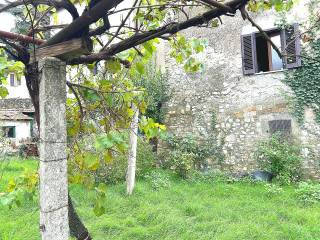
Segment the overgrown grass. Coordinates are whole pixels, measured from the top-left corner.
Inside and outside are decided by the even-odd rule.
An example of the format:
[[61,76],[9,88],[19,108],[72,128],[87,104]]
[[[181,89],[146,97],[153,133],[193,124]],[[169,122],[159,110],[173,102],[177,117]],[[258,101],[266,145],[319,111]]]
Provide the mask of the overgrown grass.
[[[242,240],[285,239],[320,240],[320,203],[305,206],[300,203],[295,196],[294,187],[284,187],[282,192],[272,196],[268,195],[264,185],[239,182],[230,184],[221,182],[203,183],[191,183],[173,178],[169,187],[154,191],[150,182],[142,180],[137,183],[133,196],[129,197],[125,196],[125,184],[120,184],[109,186],[107,191],[106,214],[97,218],[92,211],[93,193],[85,190],[80,186],[71,186],[71,192],[78,210],[94,238],[98,240],[109,239],[193,239]],[[39,216],[37,203],[25,202],[21,208],[15,207],[11,210],[6,207],[0,206],[0,239],[7,240],[40,239],[38,227]],[[22,165],[31,168],[37,165],[34,161],[14,161],[7,165],[0,186],[1,192],[10,177],[19,174],[23,169]]]

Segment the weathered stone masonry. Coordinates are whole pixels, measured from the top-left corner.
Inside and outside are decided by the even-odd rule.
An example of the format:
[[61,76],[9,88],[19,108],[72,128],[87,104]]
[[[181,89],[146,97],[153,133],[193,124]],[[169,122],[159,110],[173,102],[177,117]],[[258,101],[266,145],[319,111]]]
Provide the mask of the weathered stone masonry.
[[[314,114],[306,108],[306,120],[304,126],[299,126],[290,113],[284,93],[289,91],[288,87],[280,81],[284,76],[282,71],[257,74],[245,77],[242,72],[241,44],[240,37],[245,27],[248,23],[243,21],[240,16],[232,18],[226,17],[222,19],[223,25],[216,29],[196,28],[183,32],[189,37],[208,38],[209,44],[201,58],[206,67],[204,73],[190,74],[185,73],[182,67],[177,65],[168,55],[165,59],[167,69],[170,75],[169,82],[172,93],[172,97],[166,104],[167,115],[165,123],[170,131],[181,137],[191,134],[198,139],[206,138],[212,129],[210,125],[213,111],[217,117],[216,129],[223,147],[225,158],[222,168],[233,171],[248,171],[257,167],[253,155],[257,142],[261,139],[266,138],[270,135],[268,122],[274,120],[291,120],[292,135],[302,143],[305,158],[304,167],[307,173],[313,176],[320,177],[319,163],[320,159],[320,126],[314,122]],[[256,21],[263,20],[271,21],[268,13],[263,16],[256,17]]]

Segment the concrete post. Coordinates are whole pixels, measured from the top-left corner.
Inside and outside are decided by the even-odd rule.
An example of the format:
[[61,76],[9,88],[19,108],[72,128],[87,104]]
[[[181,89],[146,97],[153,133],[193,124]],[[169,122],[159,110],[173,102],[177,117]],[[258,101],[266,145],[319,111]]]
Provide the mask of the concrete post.
[[132,109],[134,113],[130,126],[129,148],[128,159],[128,165],[126,178],[127,184],[127,195],[131,195],[133,191],[135,183],[136,163],[137,144],[138,130],[138,122],[139,110],[133,103],[132,105]]
[[68,213],[68,192],[67,169],[66,140],[66,67],[65,63],[55,58],[50,58],[39,60],[39,70],[41,74],[39,99],[40,103],[40,168],[39,172],[40,176],[40,229],[43,240],[68,240],[69,236]]

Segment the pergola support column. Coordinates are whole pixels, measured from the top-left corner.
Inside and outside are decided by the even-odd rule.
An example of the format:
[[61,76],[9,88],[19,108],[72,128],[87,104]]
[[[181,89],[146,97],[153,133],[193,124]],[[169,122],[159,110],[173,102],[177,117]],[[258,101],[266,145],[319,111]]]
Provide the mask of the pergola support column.
[[68,210],[68,191],[67,168],[66,140],[67,136],[66,131],[66,64],[56,58],[48,57],[39,61],[39,70],[41,75],[40,82],[40,91],[39,95],[40,109],[40,168],[39,172],[40,176],[40,225],[42,240],[69,240]]

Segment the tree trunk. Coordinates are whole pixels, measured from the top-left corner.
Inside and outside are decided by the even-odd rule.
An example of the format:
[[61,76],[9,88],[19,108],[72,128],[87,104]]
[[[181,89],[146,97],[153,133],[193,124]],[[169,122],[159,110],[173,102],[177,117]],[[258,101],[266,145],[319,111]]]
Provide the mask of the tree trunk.
[[[25,75],[27,87],[35,110],[35,118],[37,125],[39,132],[40,130],[40,122],[39,99],[39,90],[40,74],[38,70],[37,64],[27,64],[26,66]],[[70,196],[68,196],[68,206],[69,224],[70,232],[71,236],[75,237],[79,240],[90,240],[92,239],[87,229],[84,224],[83,224],[74,207]]]
[[132,108],[134,112],[134,115],[132,121],[130,125],[130,141],[129,145],[128,162],[128,166],[126,179],[127,183],[127,195],[131,195],[133,191],[135,182],[136,162],[137,141],[138,127],[138,119],[139,111],[136,106],[132,103]]
[[82,222],[74,208],[70,195],[68,195],[68,205],[69,221],[70,235],[75,237],[79,240],[90,240],[92,239],[88,231]]
[[33,63],[35,64],[27,64],[26,67],[25,73],[26,83],[29,93],[31,100],[35,110],[35,117],[34,115],[37,124],[38,130],[39,133],[40,131],[40,120],[39,101],[39,94],[40,72],[39,74],[37,63]]

